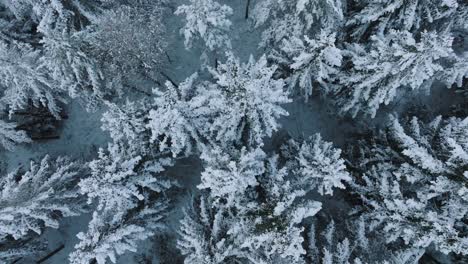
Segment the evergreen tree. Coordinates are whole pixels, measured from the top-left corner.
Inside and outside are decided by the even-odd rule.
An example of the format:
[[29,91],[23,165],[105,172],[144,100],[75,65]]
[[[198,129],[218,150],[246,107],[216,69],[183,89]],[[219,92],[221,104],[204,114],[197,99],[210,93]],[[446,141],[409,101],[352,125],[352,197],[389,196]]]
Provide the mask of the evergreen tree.
[[365,171],[361,178],[356,179],[355,190],[369,209],[363,214],[386,239],[387,243],[398,243],[400,238],[408,247],[425,249],[432,244],[440,251],[444,253],[466,254],[468,242],[466,236],[467,199],[466,195],[467,171],[467,146],[466,141],[468,119],[449,118],[444,120],[439,117],[432,122],[425,125],[415,118],[410,120],[403,126],[396,118],[392,118],[385,140],[381,140],[369,150],[363,150],[366,156],[376,156],[371,152],[379,152],[383,155],[372,162],[362,166]]
[[[141,0],[139,1],[122,1],[126,4],[114,4],[112,8],[107,8],[101,13],[93,17],[91,25],[77,35],[81,40],[83,46],[87,49],[89,54],[99,62],[100,70],[106,79],[103,89],[109,95],[125,95],[127,90],[135,86],[134,80],[147,80],[153,82],[161,68],[167,61],[165,52],[168,44],[166,38],[167,33],[163,20],[166,14],[164,7],[166,0]],[[106,95],[106,99],[111,97]]]
[[129,75],[145,76],[161,64],[165,42],[163,36],[164,28],[161,24],[162,5],[165,1],[139,1],[132,3],[122,0],[108,1],[61,0],[31,1],[4,0],[0,5],[5,11],[0,16],[1,24],[5,26],[2,31],[0,59],[5,60],[0,69],[1,84],[4,91],[1,101],[9,108],[10,112],[27,107],[29,103],[47,107],[59,120],[61,111],[60,104],[66,102],[65,97],[80,98],[82,103],[89,109],[94,109],[101,100],[108,100],[116,95],[122,95],[123,88],[129,86]]
[[[109,144],[107,150],[100,149],[98,158],[90,162],[91,176],[80,181],[79,185],[82,193],[88,197],[88,203],[98,202],[87,232],[78,234],[80,241],[76,246],[76,250],[70,256],[70,263],[88,263],[94,259],[99,263],[106,263],[107,257],[115,264],[117,255],[121,255],[126,251],[136,252],[138,243],[154,235],[156,231],[164,227],[161,221],[165,216],[168,203],[163,197],[164,193],[177,184],[172,180],[166,179],[163,174],[166,168],[174,163],[167,152],[156,152],[143,148],[132,147],[128,145],[134,135],[138,136],[139,129],[126,130],[128,124],[124,124],[120,127],[112,121],[113,126],[106,127],[128,132],[121,137],[114,136],[115,142]],[[132,109],[130,104],[129,113],[135,114]],[[126,117],[119,112],[116,117]]]
[[322,233],[317,234],[316,226],[312,225],[310,230],[308,234],[308,248],[307,248],[309,260],[325,264],[340,263],[344,264],[349,263],[362,263],[359,258],[353,258],[352,255],[355,245],[352,245],[349,239],[345,238],[340,241],[337,237],[336,226],[333,219],[326,227]]
[[0,120],[0,144],[7,150],[13,150],[16,145],[23,143],[29,143],[32,141],[24,131],[18,130],[16,129],[16,125],[13,123],[8,123]]
[[[201,182],[198,186],[199,189],[206,189],[210,190],[210,196],[216,202],[224,203],[228,206],[235,206],[243,201],[239,201],[245,198],[245,193],[254,188],[258,185],[258,178],[265,173],[265,168],[263,163],[267,155],[261,149],[257,149],[250,151],[244,148],[238,154],[236,150],[231,153],[225,153],[219,148],[214,149],[209,149],[204,152],[201,157],[207,165],[201,176]],[[242,210],[241,205],[238,209]]]
[[287,103],[291,102],[286,91],[284,91],[285,81],[281,79],[274,79],[274,74],[276,70],[276,66],[268,66],[266,57],[262,56],[257,62],[251,56],[247,64],[241,64],[239,60],[231,55],[228,55],[227,61],[211,71],[216,81],[212,86],[216,90],[221,92],[222,96],[222,107],[221,112],[214,120],[210,128],[213,137],[222,144],[233,142],[242,142],[251,145],[260,145],[265,136],[271,136],[273,132],[277,131],[280,126],[278,119],[283,116],[287,116],[288,112],[281,106]]
[[177,86],[167,81],[165,92],[155,90],[156,97],[154,106],[149,115],[150,120],[147,126],[152,132],[151,142],[158,144],[161,151],[170,150],[174,156],[191,154],[197,146],[201,147],[215,144],[227,146],[244,142],[253,145],[260,145],[265,136],[271,136],[273,132],[278,130],[279,126],[277,119],[288,114],[281,105],[290,102],[284,89],[284,83],[282,79],[277,80],[273,78],[275,67],[269,67],[264,56],[257,63],[251,58],[247,64],[242,64],[232,54],[224,64],[220,64],[216,69],[209,69],[215,81],[196,82],[197,77],[196,73]]
[[151,131],[146,126],[148,122],[148,113],[151,108],[151,105],[148,100],[143,99],[137,102],[134,102],[127,100],[124,104],[106,103],[108,110],[103,113],[101,120],[102,124],[101,129],[109,133],[110,136],[114,142],[124,144],[128,147],[131,152],[144,153],[142,154],[149,155],[155,152],[152,148],[150,143]]
[[266,167],[265,175],[259,178],[259,185],[256,189],[256,193],[251,194],[247,197],[252,197],[237,208],[246,211],[239,218],[233,221],[233,225],[228,232],[234,236],[235,241],[242,249],[247,251],[252,262],[275,263],[279,261],[287,261],[298,262],[302,261],[305,251],[303,244],[304,240],[301,234],[304,232],[303,221],[308,218],[314,216],[322,207],[322,203],[307,198],[308,191],[306,186],[302,186],[299,175],[291,175],[286,167],[278,167],[277,159],[274,157],[266,161],[265,165]]
[[341,150],[334,148],[332,143],[323,141],[319,133],[300,143],[293,140],[291,140],[282,147],[282,154],[288,161],[288,167],[296,174],[301,176],[301,184],[308,187],[310,191],[314,189],[321,195],[333,195],[333,188],[345,189],[344,183],[352,180],[346,169],[345,162],[341,155]]
[[355,117],[359,112],[374,117],[382,104],[388,105],[407,88],[412,90],[421,89],[429,89],[436,77],[444,71],[443,59],[451,59],[453,55],[452,44],[453,38],[446,35],[437,34],[433,32],[422,32],[420,41],[417,42],[411,33],[403,31],[391,31],[388,35],[373,35],[371,48],[367,49],[361,45],[357,44],[349,45],[344,53],[346,57],[352,64],[352,68],[339,78],[342,87],[334,92],[334,96],[342,112],[349,112]]
[[36,107],[43,106],[49,109],[50,112],[59,119],[61,110],[60,103],[65,101],[60,96],[60,91],[55,81],[51,77],[49,73],[43,68],[39,64],[41,53],[33,49],[30,44],[14,43],[8,44],[0,41],[0,57],[3,62],[0,67],[0,82],[2,90],[2,96],[0,100],[3,109],[8,109],[11,116],[16,111],[27,107],[31,103]]
[[[5,66],[14,67],[8,74],[7,79],[18,79],[14,77],[19,75],[28,77],[24,83],[10,82],[7,89],[12,90],[11,97],[4,98],[13,109],[22,108],[31,100],[37,105],[47,106],[51,112],[59,118],[59,109],[57,102],[64,102],[63,95],[67,94],[72,97],[85,96],[91,89],[91,94],[98,97],[102,95],[101,83],[102,77],[94,59],[84,52],[79,38],[76,34],[89,24],[89,18],[91,6],[87,8],[79,1],[60,0],[56,1],[17,1],[9,0],[3,2],[8,11],[5,19],[11,24],[16,26],[9,28],[15,31],[19,30],[22,34],[27,34],[27,37],[18,38],[8,31],[8,37],[5,41],[6,45],[3,49],[9,49],[22,59],[19,64],[5,58],[6,62]],[[94,8],[98,8],[101,4],[96,1]]]
[[177,246],[186,257],[184,263],[202,264],[229,263],[234,263],[244,258],[244,254],[233,246],[228,239],[227,231],[229,227],[229,221],[225,216],[225,211],[222,207],[213,209],[210,205],[213,201],[205,191],[197,198],[192,200],[188,207],[184,208],[184,216],[181,221],[179,229],[179,238],[177,242]]
[[95,260],[99,264],[106,264],[108,259],[113,263],[117,263],[117,256],[124,254],[126,251],[137,252],[138,242],[146,240],[164,227],[161,221],[165,214],[166,204],[162,202],[157,202],[150,207],[146,207],[136,211],[129,212],[123,215],[117,214],[117,217],[113,211],[107,210],[93,213],[93,218],[89,224],[89,230],[85,233],[81,232],[76,236],[81,240],[75,247],[75,251],[70,254],[70,263],[77,264],[88,264]]
[[362,217],[352,221],[347,220],[342,221],[338,224],[333,220],[327,220],[323,227],[317,223],[320,222],[316,219],[312,223],[306,237],[307,239],[306,256],[310,263],[341,263],[345,264],[350,263],[358,264],[367,263],[400,264],[417,264],[425,250],[416,249],[396,248],[390,248],[385,245],[384,238],[369,231],[366,221]]
[[0,236],[0,263],[4,264],[9,263],[14,263],[19,261],[17,260],[29,260],[45,250],[46,245],[37,241],[20,240],[10,241],[10,239],[2,239]]
[[166,167],[172,165],[172,160],[161,154],[161,157],[152,157],[139,155],[130,151],[132,150],[122,143],[111,143],[106,150],[100,149],[98,159],[91,161],[89,164],[91,171],[90,177],[81,180],[79,184],[82,193],[86,195],[90,204],[97,200],[98,209],[112,210],[116,208],[116,214],[130,210],[138,206],[141,201],[145,200],[147,191],[160,193],[172,186],[173,182],[164,179],[160,174],[164,171]]
[[79,163],[71,162],[67,158],[60,157],[55,160],[51,160],[49,156],[45,156],[40,163],[32,162],[28,170],[17,169],[0,179],[0,238],[9,235],[15,239],[19,239],[27,235],[32,231],[40,235],[45,227],[59,228],[58,216],[66,217],[79,215],[83,212],[83,208],[81,200],[75,187],[80,171]]
[[199,75],[193,74],[177,87],[170,82],[166,82],[166,91],[154,90],[156,96],[154,104],[156,107],[149,112],[149,121],[147,125],[152,134],[151,141],[159,146],[160,151],[170,150],[174,157],[179,155],[186,156],[192,153],[199,144],[207,144],[207,126],[218,113],[221,101],[219,92],[212,89],[207,89],[205,85],[195,83]]
[[262,0],[257,3],[253,11],[253,18],[255,27],[259,27],[267,25],[262,34],[261,46],[265,46],[270,45],[275,46],[285,40],[291,40],[295,38],[301,39],[304,36],[308,36],[314,32],[314,28],[329,29],[339,28],[343,22],[344,17],[342,0],[329,0],[325,1],[305,0],[293,1],[271,0]]
[[184,35],[186,48],[191,48],[193,44],[193,39],[201,39],[209,50],[214,50],[220,48],[231,48],[231,42],[228,35],[232,22],[227,18],[232,15],[233,11],[229,6],[220,4],[215,0],[190,0],[190,5],[182,5],[177,8],[175,14],[184,16],[186,21],[185,25],[181,30],[181,34]]
[[421,32],[425,29],[429,29],[434,24],[444,25],[444,22],[450,25],[450,21],[444,21],[453,19],[454,15],[458,8],[463,8],[463,1],[451,0],[436,0],[418,1],[396,0],[384,1],[386,0],[367,0],[357,2],[357,11],[346,24],[353,26],[353,36],[359,38],[366,34],[386,33],[392,30],[402,30],[414,32],[417,31]]
[[[303,263],[306,251],[303,247],[304,220],[316,214],[322,207],[321,203],[310,199],[309,194],[316,189],[319,193],[330,192],[332,187],[344,187],[341,182],[350,180],[349,176],[344,170],[343,160],[339,158],[341,152],[331,148],[331,144],[323,142],[318,135],[315,139],[303,144],[299,144],[293,141],[283,148],[282,155],[269,157],[261,149],[224,151],[220,148],[208,149],[201,156],[205,164],[205,169],[202,173],[200,188],[203,192],[199,199],[192,204],[181,223],[181,237],[178,246],[187,257],[186,260],[198,263],[228,263],[238,261],[246,261],[250,263],[281,263],[287,261]],[[319,182],[323,183],[326,187],[322,187]],[[310,184],[311,180],[318,184]],[[206,205],[211,203],[211,208]]]
[[293,37],[283,40],[280,52],[278,52],[272,55],[273,59],[283,66],[287,72],[292,72],[291,76],[287,79],[291,90],[297,85],[300,87],[300,90],[306,101],[312,95],[314,83],[318,83],[323,92],[328,92],[334,88],[329,87],[331,82],[334,81],[340,72],[340,68],[342,61],[342,57],[341,50],[335,47],[336,38],[336,34],[324,30],[320,33],[313,40],[304,35],[304,39]]
[[464,84],[464,80],[468,78],[468,51],[458,56],[454,57],[454,62],[450,67],[446,67],[443,71],[438,78],[446,84],[448,88],[455,86],[456,88],[460,89],[459,91],[468,95],[468,90]]

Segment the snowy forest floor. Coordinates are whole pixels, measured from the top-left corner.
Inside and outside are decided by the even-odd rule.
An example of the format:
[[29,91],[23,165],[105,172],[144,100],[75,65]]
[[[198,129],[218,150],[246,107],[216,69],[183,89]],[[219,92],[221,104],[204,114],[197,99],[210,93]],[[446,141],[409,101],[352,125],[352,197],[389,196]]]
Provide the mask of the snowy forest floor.
[[[290,116],[281,119],[282,129],[275,136],[288,135],[294,138],[305,138],[317,133],[321,133],[326,141],[331,141],[338,146],[342,146],[350,134],[359,132],[369,126],[380,126],[389,113],[397,112],[413,107],[430,107],[433,112],[443,113],[448,111],[447,104],[455,100],[454,91],[443,88],[434,88],[429,95],[414,94],[405,97],[386,107],[376,118],[358,122],[351,119],[339,118],[331,112],[324,101],[317,95],[307,102],[298,96],[286,107]],[[109,140],[109,136],[101,130],[101,116],[105,109],[100,109],[94,112],[88,112],[77,102],[72,102],[65,108],[69,118],[63,121],[59,139],[43,141],[17,147],[14,151],[1,153],[5,169],[9,171],[21,164],[27,165],[30,159],[38,159],[47,154],[53,156],[66,155],[74,159],[89,161],[97,154],[98,148],[106,145]],[[201,76],[208,76],[201,68],[200,57],[202,53],[202,47],[195,47],[189,52],[183,46],[183,37],[179,33],[182,23],[181,19],[171,14],[182,0],[176,0],[171,3],[173,10],[169,10],[165,20],[169,42],[168,62],[159,70],[177,83],[182,81],[193,73],[199,71]],[[59,230],[48,228],[41,236],[49,245],[46,253],[52,251],[63,244],[64,248],[42,263],[54,264],[67,263],[69,254],[78,240],[75,234],[86,229],[91,216],[87,214],[81,216],[63,219]],[[232,33],[234,53],[245,61],[251,55],[257,58],[262,55],[264,51],[258,48],[261,29],[255,31],[249,21],[245,19],[245,1],[241,0],[223,1],[233,7],[234,11]],[[201,168],[197,160],[188,159],[181,162],[169,172],[180,181],[187,191],[182,197],[168,221],[172,233],[175,233],[185,201],[183,197],[188,197],[191,192],[196,192],[196,186],[199,181],[199,172]],[[162,235],[151,243],[146,242],[143,247],[148,252],[138,252],[147,256],[155,263],[164,255],[170,256],[171,252],[165,251],[168,243],[173,243]],[[139,263],[135,259],[135,254],[128,253],[118,259],[118,263]],[[138,88],[150,93],[153,85],[148,81],[144,88],[138,81]],[[132,100],[138,100],[138,96],[148,96],[133,90]],[[274,146],[275,135],[266,147],[267,151]],[[178,263],[182,260],[173,259],[174,263]]]

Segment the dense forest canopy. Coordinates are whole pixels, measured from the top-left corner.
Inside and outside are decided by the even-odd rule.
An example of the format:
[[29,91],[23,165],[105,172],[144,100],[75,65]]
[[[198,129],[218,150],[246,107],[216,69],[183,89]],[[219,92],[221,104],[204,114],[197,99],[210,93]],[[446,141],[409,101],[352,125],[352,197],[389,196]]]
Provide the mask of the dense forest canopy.
[[118,263],[255,264],[468,263],[468,1],[455,0],[0,0],[0,259],[0,263],[52,263],[93,264]]

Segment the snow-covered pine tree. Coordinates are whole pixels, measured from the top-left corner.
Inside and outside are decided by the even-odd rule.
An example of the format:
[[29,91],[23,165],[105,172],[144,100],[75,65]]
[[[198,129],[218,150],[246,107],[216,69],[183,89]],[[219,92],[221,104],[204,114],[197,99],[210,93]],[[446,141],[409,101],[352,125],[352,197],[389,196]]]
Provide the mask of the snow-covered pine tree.
[[[97,101],[106,98],[111,92],[104,90],[104,76],[99,67],[99,62],[88,53],[85,52],[86,48],[79,33],[72,29],[64,26],[64,28],[57,28],[48,32],[39,32],[45,36],[41,41],[41,45],[43,45],[43,50],[40,59],[40,65],[37,67],[48,73],[61,93],[61,94],[70,96],[72,98],[80,98],[83,104],[90,109],[96,108]],[[54,23],[61,25],[58,21]],[[61,22],[67,24],[72,22]]]
[[[323,143],[318,136],[316,141],[301,146],[296,144],[283,151],[288,154],[281,157],[274,156],[269,158],[263,151],[259,149],[224,152],[219,148],[212,149],[203,153],[202,158],[205,164],[205,170],[202,174],[200,187],[208,198],[211,208],[207,210],[206,205],[200,204],[195,211],[187,215],[182,223],[182,237],[178,245],[187,256],[187,260],[203,261],[208,260],[214,263],[228,259],[243,259],[249,263],[279,263],[290,261],[302,264],[306,252],[303,246],[303,220],[316,214],[321,208],[321,203],[310,199],[308,195],[317,185],[311,186],[298,169],[301,164],[296,158],[298,152],[311,164],[331,165],[336,170],[338,181],[349,177],[343,170],[343,160],[337,159],[340,151],[332,149],[329,143]],[[189,226],[190,221],[196,221],[199,225]],[[331,177],[328,170],[324,178]],[[335,181],[332,185],[342,186]],[[311,149],[313,144],[316,149]],[[317,174],[323,173],[317,170]],[[212,237],[214,231],[216,236]]]
[[452,0],[434,0],[418,1],[396,0],[367,0],[363,1],[355,1],[356,5],[354,8],[358,9],[346,23],[352,28],[352,36],[359,39],[367,34],[368,35],[387,33],[391,30],[402,30],[414,32],[420,32],[435,25],[441,28],[451,26],[453,20],[457,11],[466,8],[466,4],[462,1]]
[[147,239],[154,235],[158,231],[164,229],[165,227],[161,220],[166,216],[167,204],[161,201],[154,201],[148,206],[125,212],[125,214],[117,214],[112,210],[95,211],[86,233],[81,232],[76,236],[81,240],[75,247],[75,251],[71,253],[69,259],[71,264],[89,264],[95,261],[99,264],[106,264],[108,259],[113,263],[117,263],[117,257],[123,254],[127,251],[136,252],[138,247],[138,243]]
[[1,120],[0,121],[0,144],[7,150],[13,150],[16,145],[23,143],[28,143],[32,142],[28,135],[24,131],[18,130],[16,128],[16,124],[12,123],[8,123]]
[[272,157],[265,161],[265,174],[258,178],[259,183],[254,192],[250,194],[243,194],[247,197],[252,197],[238,207],[240,211],[246,211],[237,216],[227,234],[232,235],[236,244],[248,254],[250,260],[254,263],[269,263],[288,262],[301,263],[306,252],[303,246],[304,239],[302,235],[305,229],[303,225],[304,220],[315,215],[322,207],[322,203],[310,199],[306,197],[308,193],[307,186],[304,186],[300,180],[301,176],[290,172],[286,167],[279,167],[277,157]]
[[153,81],[155,73],[159,72],[160,68],[166,61],[166,50],[167,44],[165,27],[163,20],[165,13],[164,7],[165,0],[142,0],[140,1],[122,1],[126,4],[114,4],[112,8],[107,8],[91,19],[92,24],[77,35],[82,41],[91,55],[99,62],[102,73],[106,77],[105,90],[124,95],[126,89],[133,87],[133,79],[143,80],[142,79]]
[[324,141],[318,133],[301,142],[291,140],[282,146],[282,155],[287,161],[288,166],[295,174],[299,175],[298,179],[303,186],[308,186],[309,190],[315,189],[320,195],[333,195],[333,188],[345,189],[344,183],[353,180],[346,169],[345,162],[341,155],[341,150],[333,147],[333,143]]
[[455,33],[458,32],[458,33],[467,34],[468,32],[468,26],[466,22],[466,19],[468,15],[468,3],[461,1],[457,1],[458,7],[455,13],[451,15],[450,16],[449,25],[448,29]]
[[402,250],[389,255],[389,260],[385,261],[384,264],[401,264],[399,263],[406,264],[417,264],[422,262],[421,259],[424,253],[424,250],[411,248],[410,249]]
[[45,27],[53,28],[58,20],[53,20],[65,16],[70,16],[77,24],[73,23],[75,27],[82,27],[88,25],[90,20],[101,8],[107,7],[122,1],[118,0],[99,0],[91,2],[80,0],[46,0],[42,1],[28,0],[1,0],[2,3],[16,18],[26,20],[30,19],[36,24]]
[[428,90],[436,77],[444,71],[443,60],[453,58],[452,42],[453,38],[448,35],[434,32],[423,32],[419,41],[410,33],[406,31],[392,31],[385,35],[376,35],[372,37],[372,45],[367,49],[363,46],[355,43],[348,46],[343,52],[346,64],[351,63],[352,67],[340,76],[340,88],[332,93],[342,113],[348,112],[354,117],[360,113],[375,117],[377,111],[383,103],[387,105],[404,92],[405,89],[418,90]]
[[324,227],[318,225],[318,220],[313,220],[306,237],[307,245],[306,247],[308,263],[333,264],[346,264],[351,263],[355,264],[370,263],[397,264],[417,264],[425,250],[417,249],[408,249],[388,248],[380,235],[371,235],[367,233],[366,223],[363,217],[355,221],[341,221],[340,225],[335,224],[334,220],[328,221]]
[[80,164],[76,162],[72,162],[65,158],[60,157],[55,160],[51,160],[49,156],[45,156],[40,163],[32,162],[30,166],[27,170],[17,169],[5,176],[0,178],[0,237],[11,236],[15,239],[19,239],[27,235],[32,231],[40,235],[44,227],[58,228],[59,224],[58,217],[65,217],[78,215],[83,212],[83,202],[78,193],[75,187],[80,171]]
[[245,197],[246,194],[258,185],[258,178],[262,176],[265,172],[264,160],[266,159],[266,154],[260,149],[255,149],[250,151],[243,147],[240,151],[233,150],[232,153],[226,153],[220,148],[206,149],[201,155],[201,159],[205,162],[206,166],[201,176],[201,182],[197,187],[202,190],[209,190],[210,195],[215,203],[222,203],[229,207],[238,207],[242,210],[241,205],[238,206]]
[[59,118],[61,110],[59,104],[64,101],[60,96],[60,91],[56,83],[47,71],[40,67],[39,63],[41,55],[39,51],[35,50],[28,44],[24,44],[16,42],[7,43],[0,40],[0,59],[2,62],[0,68],[0,83],[2,91],[2,96],[0,100],[3,109],[8,109],[10,115],[16,111],[28,107],[30,103],[37,107],[42,106],[46,107],[53,115]]
[[214,90],[221,92],[223,101],[221,105],[223,107],[220,113],[214,120],[210,127],[213,137],[222,144],[233,142],[238,143],[242,142],[249,145],[261,145],[264,137],[271,136],[273,132],[277,131],[280,126],[278,119],[283,116],[287,116],[288,112],[281,106],[292,101],[288,97],[288,93],[284,90],[285,82],[281,79],[275,79],[273,76],[277,68],[276,66],[268,66],[266,56],[263,56],[256,62],[251,55],[248,63],[240,63],[239,59],[234,57],[232,54],[228,54],[228,59],[224,64],[220,64],[216,69],[210,69],[216,82],[211,85]]
[[229,219],[225,214],[225,209],[222,207],[212,207],[213,200],[207,192],[203,192],[197,197],[192,199],[191,203],[184,210],[184,216],[181,221],[179,229],[179,238],[177,242],[177,246],[183,255],[186,256],[184,263],[189,264],[207,264],[228,263],[242,260],[245,256],[242,252],[231,245],[227,233],[230,224]]
[[376,156],[372,153],[379,152],[381,157],[360,167],[365,173],[361,176],[357,176],[354,188],[368,208],[363,214],[366,220],[371,223],[371,227],[381,233],[388,243],[398,244],[417,249],[424,249],[432,245],[438,250],[444,253],[466,254],[468,245],[466,233],[467,206],[468,158],[468,119],[451,118],[445,119],[439,117],[429,123],[422,123],[416,117],[402,124],[393,116],[387,130],[386,140],[382,140],[364,152],[369,156]]
[[[130,147],[127,141],[121,138],[109,144],[107,150],[100,149],[98,158],[88,163],[91,170],[91,176],[82,180],[79,184],[82,193],[88,197],[88,203],[97,202],[97,207],[93,214],[93,219],[90,223],[88,231],[78,235],[81,241],[76,247],[75,251],[70,256],[71,263],[88,263],[94,259],[99,263],[105,263],[108,257],[112,262],[116,263],[116,255],[120,255],[127,251],[136,252],[137,242],[152,236],[155,231],[163,227],[161,222],[168,203],[162,198],[163,192],[174,186],[176,182],[166,179],[162,174],[165,168],[172,165],[172,160],[169,152],[160,152],[156,153],[142,148],[141,153],[135,146]],[[123,136],[132,135],[129,133]]]
[[[267,263],[290,260],[299,263],[304,260],[305,250],[302,246],[304,228],[302,224],[305,219],[316,214],[321,208],[321,203],[310,199],[308,195],[313,189],[322,194],[331,194],[334,187],[343,188],[343,182],[351,180],[346,171],[340,150],[332,148],[332,144],[322,140],[320,136],[316,136],[299,144],[292,140],[282,147],[281,157],[268,157],[261,149],[248,150],[244,148],[239,151],[232,149],[227,152],[220,148],[206,149],[201,157],[205,164],[205,169],[202,173],[201,182],[198,188],[203,190],[207,196],[212,206],[209,220],[206,216],[206,205],[200,204],[198,209],[191,209],[184,221],[205,217],[206,218],[195,220],[201,224],[190,228],[187,221],[182,224],[182,241],[180,245],[189,259],[200,261],[204,259],[217,260],[231,258],[248,260],[253,263]],[[215,232],[222,232],[220,237],[211,237],[209,221],[214,221],[222,225],[223,229]],[[207,254],[215,251],[216,258]],[[200,210],[198,216],[194,211]],[[199,238],[201,242],[195,242]]]
[[[9,39],[5,40],[12,50],[12,43],[21,48],[17,51],[19,56],[28,59],[29,68],[32,68],[30,74],[20,73],[16,74],[27,75],[30,83],[34,86],[23,86],[16,83],[16,88],[25,99],[22,103],[26,104],[29,99],[35,100],[43,105],[48,106],[52,113],[59,117],[57,113],[59,110],[54,100],[63,101],[62,95],[68,94],[73,97],[86,96],[90,93],[94,96],[102,97],[103,92],[101,88],[102,77],[98,68],[96,61],[85,52],[80,38],[75,35],[89,23],[89,19],[85,16],[91,14],[91,6],[85,8],[80,1],[61,0],[57,1],[2,1],[7,10],[6,17],[9,23],[16,26],[10,28],[13,32],[8,33]],[[27,38],[15,38],[15,31],[21,32],[25,31],[29,34]],[[92,7],[99,8],[101,2],[96,2]],[[28,89],[32,89],[36,93],[28,93]],[[15,72],[12,72],[10,78],[14,78]],[[10,61],[7,65],[11,64],[16,65]]]
[[154,149],[154,147],[150,145],[151,131],[146,126],[148,122],[148,114],[151,108],[149,100],[142,99],[138,101],[134,102],[127,99],[125,103],[119,104],[107,102],[108,110],[103,113],[101,120],[102,124],[101,129],[108,132],[113,141],[117,143],[124,143],[129,149],[132,152],[140,153],[144,155],[151,155],[151,153],[155,153],[159,151]]
[[0,236],[0,263],[3,264],[17,263],[20,260],[28,260],[40,253],[42,253],[46,248],[46,244],[33,240],[34,241],[26,240],[27,241],[19,240],[12,241],[8,239],[3,240]]
[[353,252],[356,246],[354,241],[349,239],[348,237],[342,239],[337,235],[335,223],[332,219],[330,222],[322,232],[318,232],[316,224],[312,224],[308,233],[307,234],[307,257],[312,263],[333,264],[362,263],[360,257],[354,257],[351,255],[359,255]]
[[266,46],[271,45],[275,47],[285,39],[291,41],[295,38],[301,39],[305,36],[310,36],[315,33],[314,28],[328,29],[334,31],[342,25],[344,17],[343,10],[343,0],[328,0],[324,1],[308,0],[289,1],[277,0],[259,0],[253,10],[253,19],[257,28],[267,25],[262,34],[261,46]]
[[175,13],[177,15],[185,16],[186,23],[180,31],[184,35],[186,48],[191,48],[193,44],[194,39],[201,39],[207,48],[212,51],[216,49],[226,48],[231,49],[231,41],[228,34],[232,23],[228,18],[233,12],[232,8],[226,5],[222,5],[215,0],[190,0],[190,4],[186,5],[182,5],[178,7]]
[[284,80],[272,78],[277,67],[268,67],[265,55],[257,63],[251,58],[247,64],[242,64],[230,53],[226,62],[215,69],[210,68],[214,81],[197,82],[198,75],[194,74],[177,86],[171,82],[167,82],[165,91],[155,90],[156,97],[153,108],[150,112],[147,126],[152,132],[151,142],[158,144],[161,151],[170,150],[174,156],[187,156],[200,147],[216,144],[226,146],[243,142],[250,145],[260,145],[265,136],[269,136],[280,127],[277,119],[288,114],[281,106],[290,102],[284,87]]
[[155,108],[150,111],[148,116],[149,120],[147,126],[152,133],[151,142],[158,145],[160,151],[171,151],[174,157],[179,156],[186,156],[197,150],[197,145],[201,145],[209,143],[208,130],[213,119],[218,115],[223,104],[222,95],[214,89],[207,89],[206,85],[202,83],[197,83],[198,74],[194,74],[177,86],[169,82],[166,82],[166,91],[154,90],[156,97],[154,103]]
[[453,56],[453,63],[448,67],[444,68],[443,72],[439,74],[438,79],[445,83],[449,89],[455,85],[459,92],[463,93],[468,97],[468,88],[464,84],[468,79],[468,51],[465,52],[457,56]]
[[1,51],[0,56],[4,60],[0,73],[5,91],[2,100],[12,111],[27,106],[31,100],[34,105],[46,106],[58,119],[60,110],[59,103],[65,103],[64,97],[81,98],[83,104],[92,109],[102,100],[108,100],[111,96],[120,95],[124,87],[129,87],[128,80],[133,75],[145,76],[161,63],[165,42],[162,36],[164,29],[161,22],[161,7],[164,0],[156,1],[136,1],[132,3],[125,1],[95,1],[73,0],[40,1],[30,0],[23,1],[5,0],[0,3],[0,7],[6,10],[0,14],[2,29]]
[[140,100],[136,102],[127,101],[123,104],[107,103],[109,109],[103,114],[102,123],[102,130],[109,132],[114,142],[122,143],[140,155],[160,155],[167,152],[172,153],[173,157],[187,156],[196,151],[198,146],[207,143],[207,132],[205,126],[217,113],[216,108],[216,102],[220,96],[214,91],[206,90],[204,85],[196,83],[197,75],[196,73],[177,86],[169,82],[166,83],[166,90],[154,89],[155,100]]
[[340,70],[342,59],[341,50],[335,47],[336,37],[336,33],[323,30],[314,38],[310,38],[306,36],[299,38],[293,36],[283,40],[279,52],[274,52],[271,56],[275,61],[285,68],[284,71],[292,73],[288,79],[290,90],[294,89],[296,85],[299,86],[300,90],[306,101],[312,95],[314,83],[319,83],[322,92],[326,93],[333,89],[329,87],[330,82],[334,81]]
[[90,204],[96,201],[98,210],[114,210],[114,215],[123,214],[127,211],[137,207],[146,197],[150,192],[161,193],[174,185],[174,182],[166,179],[161,175],[165,168],[172,165],[172,159],[168,158],[168,153],[161,153],[159,157],[155,156],[145,155],[135,152],[123,142],[117,142],[113,143],[109,143],[107,150],[100,149],[98,158],[88,163],[91,170],[91,176],[81,180],[79,184],[81,192],[87,196]]
[[155,90],[157,96],[154,104],[156,109],[150,110],[148,126],[152,132],[152,142],[158,142],[161,151],[170,149],[174,156],[190,154],[197,145],[206,145],[215,142],[224,145],[243,142],[254,145],[261,144],[264,136],[269,136],[279,128],[278,118],[288,114],[280,105],[290,102],[284,89],[284,80],[272,78],[276,68],[267,66],[267,60],[263,56],[257,63],[251,58],[247,64],[242,64],[233,55],[229,55],[226,64],[221,64],[215,69],[210,69],[215,81],[211,82],[196,83],[197,75],[193,75],[177,86],[169,82],[166,83],[166,92]]

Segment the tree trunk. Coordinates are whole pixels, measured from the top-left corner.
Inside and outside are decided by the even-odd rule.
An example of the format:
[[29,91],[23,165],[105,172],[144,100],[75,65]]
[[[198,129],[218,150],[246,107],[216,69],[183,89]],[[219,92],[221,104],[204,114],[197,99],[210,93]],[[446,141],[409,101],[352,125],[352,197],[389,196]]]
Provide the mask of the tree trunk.
[[248,19],[249,17],[249,12],[250,4],[251,0],[247,0],[246,8],[245,13],[245,19]]
[[43,135],[41,136],[32,136],[31,139],[35,141],[44,140],[49,140],[60,139],[60,136],[58,135]]
[[38,260],[36,263],[39,264],[44,262],[56,254],[64,248],[64,244],[61,245],[56,249],[52,251],[52,252],[48,254],[44,257]]

